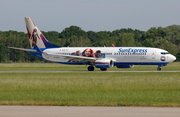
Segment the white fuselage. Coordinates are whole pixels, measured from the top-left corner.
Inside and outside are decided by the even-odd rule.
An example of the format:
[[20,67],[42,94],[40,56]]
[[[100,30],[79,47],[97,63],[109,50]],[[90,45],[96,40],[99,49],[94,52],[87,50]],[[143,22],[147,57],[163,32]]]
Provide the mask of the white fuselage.
[[[142,47],[63,47],[61,48],[57,48],[45,49],[42,51],[48,54],[42,54],[42,57],[47,60],[54,62],[62,63],[67,64],[65,63],[69,64],[68,61],[69,61],[66,57],[58,56],[59,55],[71,55],[76,52],[79,51],[80,55],[82,55],[83,51],[90,48],[94,53],[93,53],[94,55],[96,51],[100,50],[102,54],[105,54],[105,58],[114,60],[114,64],[116,65],[120,64],[124,64],[143,65],[155,65],[166,64],[172,62],[177,58],[175,57],[164,50],[156,48]],[[51,55],[52,54],[54,55]]]

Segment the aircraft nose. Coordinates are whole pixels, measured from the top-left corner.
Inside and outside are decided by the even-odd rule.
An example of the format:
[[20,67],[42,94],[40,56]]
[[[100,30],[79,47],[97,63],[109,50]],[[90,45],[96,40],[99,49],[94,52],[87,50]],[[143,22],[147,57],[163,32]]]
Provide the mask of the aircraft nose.
[[171,54],[171,58],[170,56],[172,62],[176,60],[176,57],[172,55]]

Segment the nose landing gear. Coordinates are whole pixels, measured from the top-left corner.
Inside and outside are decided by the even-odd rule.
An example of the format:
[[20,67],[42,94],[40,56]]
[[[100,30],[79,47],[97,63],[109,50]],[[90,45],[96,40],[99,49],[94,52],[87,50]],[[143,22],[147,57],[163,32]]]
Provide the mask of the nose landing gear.
[[158,66],[157,71],[161,71],[161,68],[159,67]]

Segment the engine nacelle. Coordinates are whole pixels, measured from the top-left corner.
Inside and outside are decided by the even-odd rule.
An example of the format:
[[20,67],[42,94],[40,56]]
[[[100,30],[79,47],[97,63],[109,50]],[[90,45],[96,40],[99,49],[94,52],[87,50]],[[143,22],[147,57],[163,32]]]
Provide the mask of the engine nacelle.
[[114,66],[114,62],[112,60],[108,59],[103,59],[99,60],[96,60],[95,63],[95,67],[98,68],[112,68]]
[[117,68],[133,68],[135,66],[133,65],[117,65]]

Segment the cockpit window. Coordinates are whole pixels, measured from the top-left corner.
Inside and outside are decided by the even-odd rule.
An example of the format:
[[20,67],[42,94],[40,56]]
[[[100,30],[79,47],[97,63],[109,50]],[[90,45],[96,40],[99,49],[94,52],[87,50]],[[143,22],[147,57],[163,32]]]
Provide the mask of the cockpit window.
[[161,54],[165,55],[166,54],[170,54],[167,52],[161,52]]

